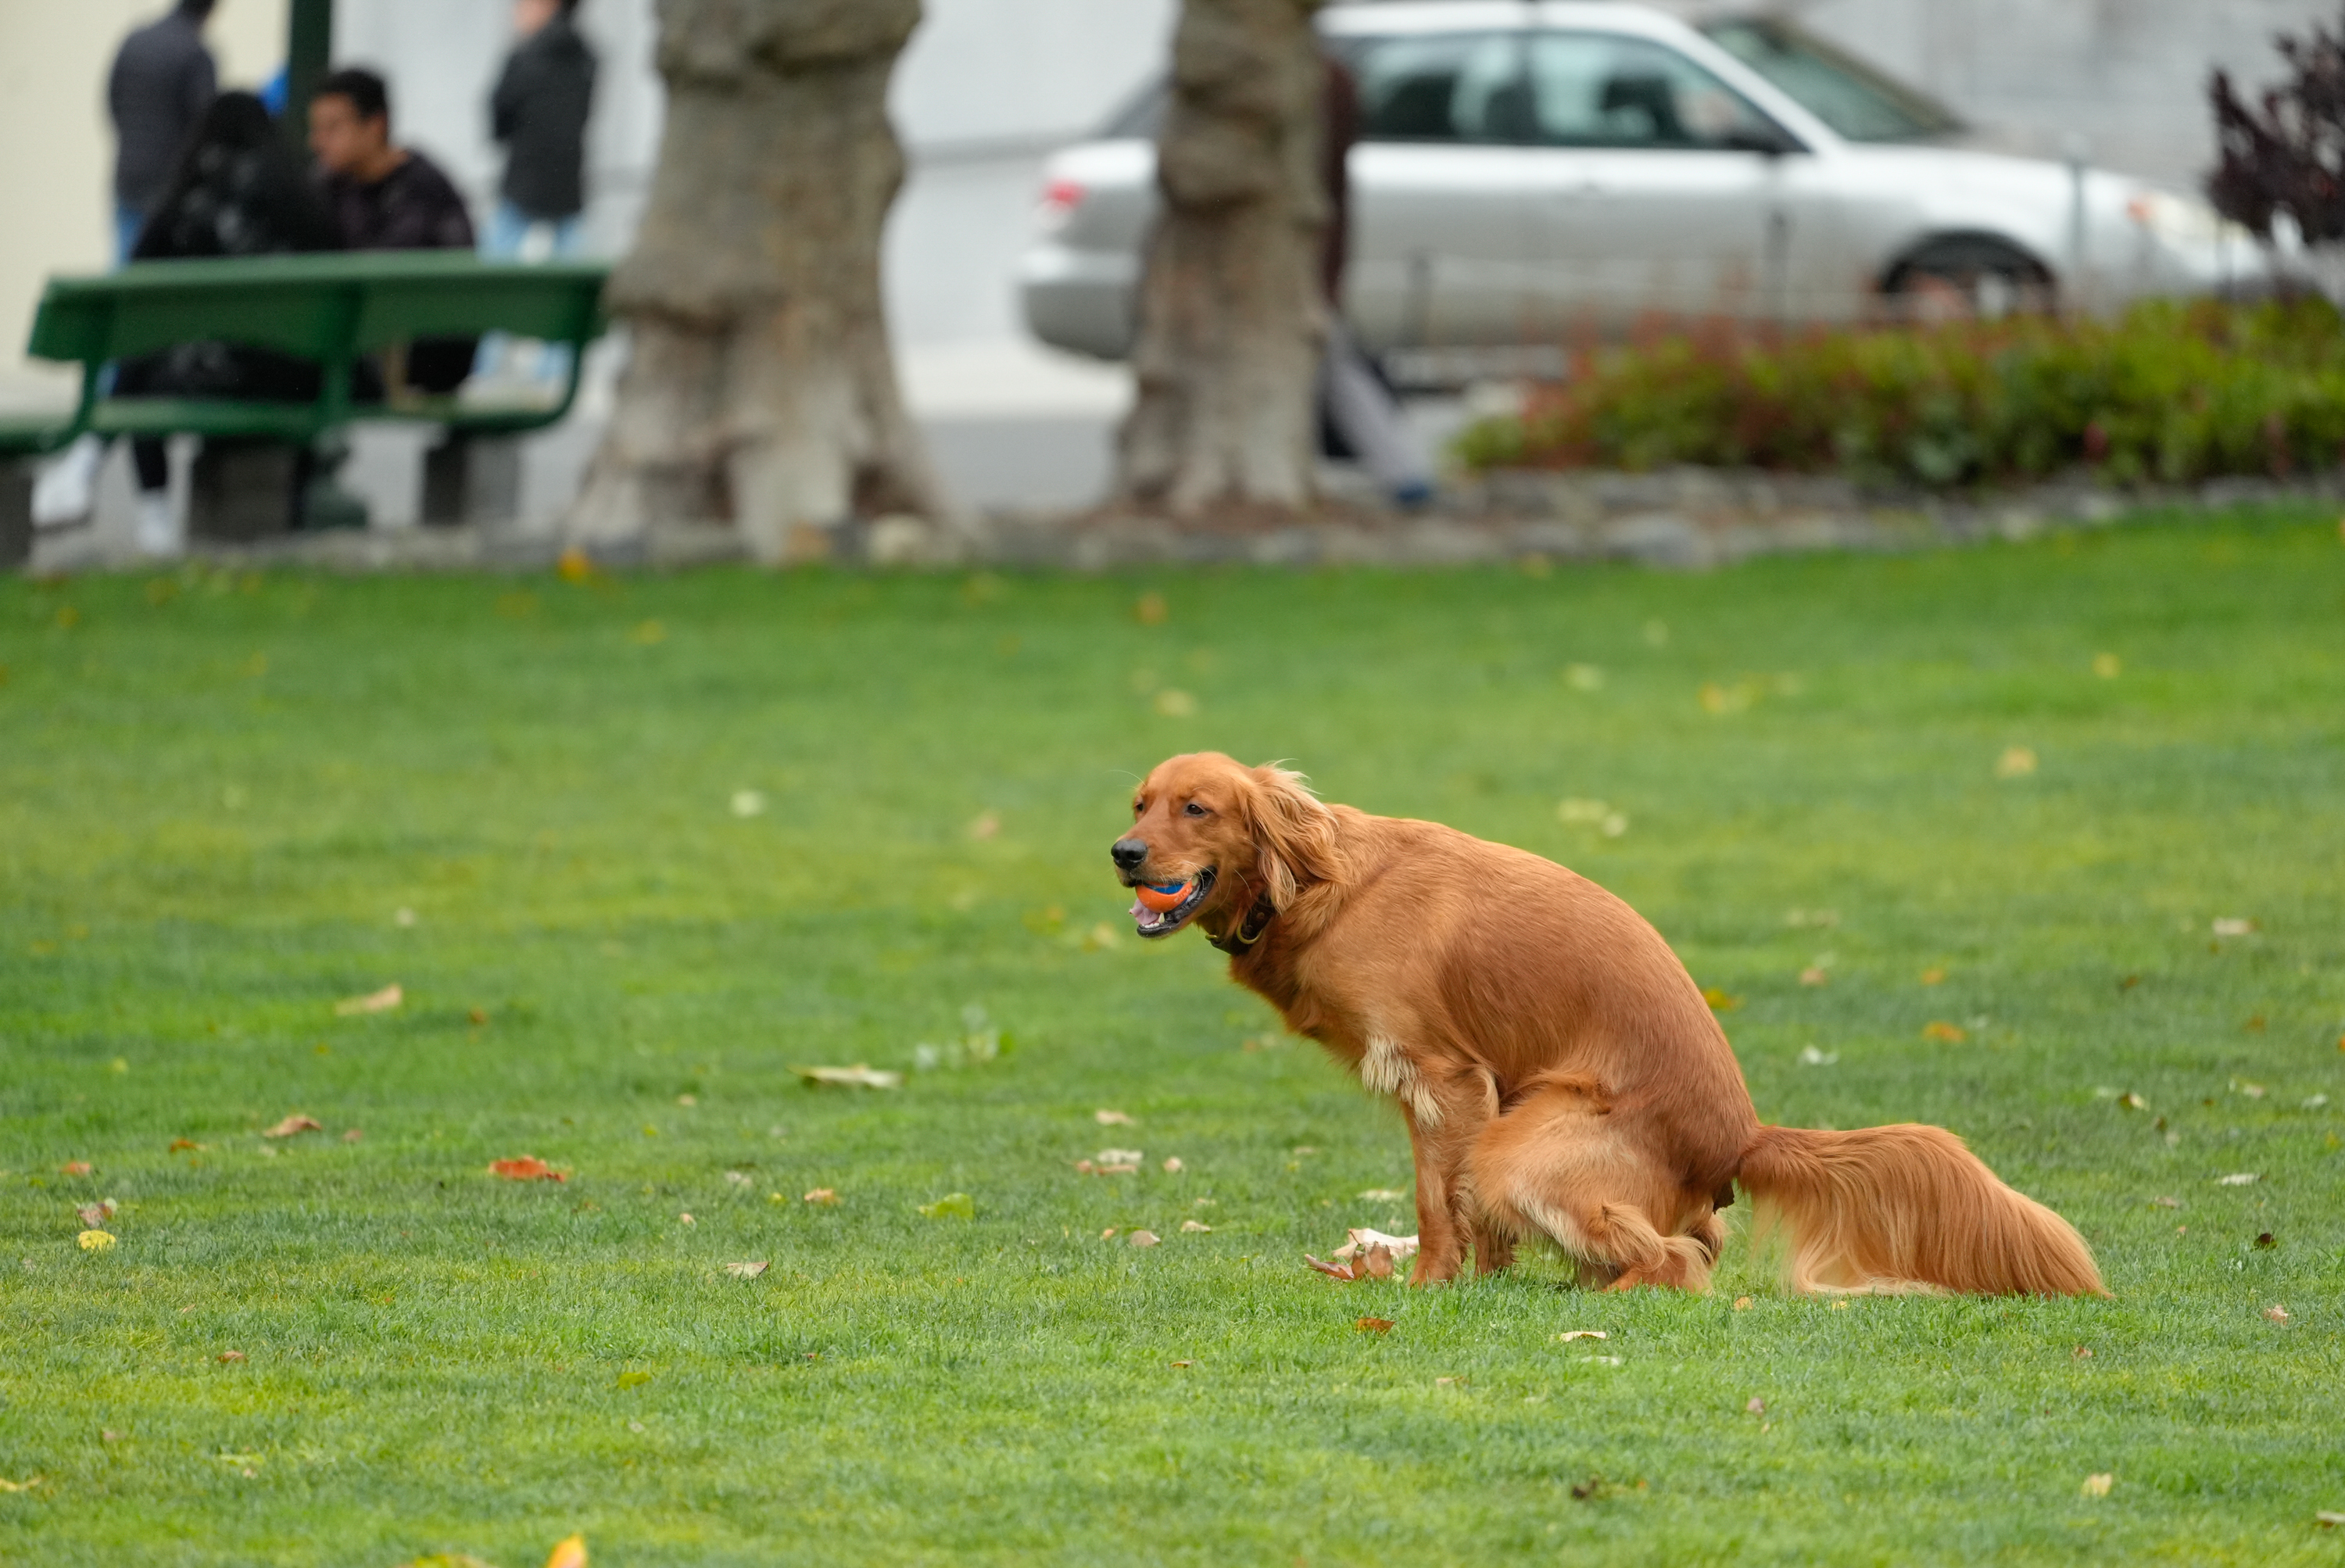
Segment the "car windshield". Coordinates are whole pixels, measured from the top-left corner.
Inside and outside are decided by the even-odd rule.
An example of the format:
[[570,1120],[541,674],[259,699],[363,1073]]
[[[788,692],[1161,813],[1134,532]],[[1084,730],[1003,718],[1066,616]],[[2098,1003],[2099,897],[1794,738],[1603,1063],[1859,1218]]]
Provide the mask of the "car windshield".
[[1791,25],[1771,18],[1715,21],[1702,29],[1712,41],[1752,68],[1842,137],[1854,142],[1924,141],[1963,130],[1960,118],[1934,100]]

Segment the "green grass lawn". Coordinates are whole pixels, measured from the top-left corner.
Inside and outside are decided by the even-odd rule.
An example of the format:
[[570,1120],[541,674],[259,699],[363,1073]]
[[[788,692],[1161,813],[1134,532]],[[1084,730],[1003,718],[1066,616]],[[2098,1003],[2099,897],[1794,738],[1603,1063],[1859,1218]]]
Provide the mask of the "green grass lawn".
[[[0,585],[0,1563],[365,1564],[456,1551],[518,1568],[583,1530],[600,1566],[714,1563],[2345,1563],[2345,555],[2333,517],[2280,511],[1910,557],[1772,559],[1700,576],[1630,570],[1067,577],[336,578],[207,573]],[[1553,1257],[1456,1288],[1334,1284],[1303,1267],[1359,1225],[1411,1229],[1400,1122],[1228,982],[1201,938],[1134,942],[1105,858],[1134,775],[1170,752],[1208,746],[1304,766],[1332,799],[1443,821],[1561,859],[1629,897],[1715,987],[1762,1116],[1811,1126],[1936,1121],[2085,1231],[2113,1300],[1787,1299],[1738,1233],[1712,1296],[1580,1294]],[[898,1093],[807,1089],[793,1064],[905,1069]],[[496,1180],[488,1162],[531,1153],[571,1173],[564,1183]],[[1108,1145],[1145,1151],[1141,1175],[1087,1177],[1071,1165]],[[114,1198],[110,1250],[79,1248],[76,1207]],[[999,1059],[968,1061],[972,1007],[1003,1033]],[[335,1003],[395,983],[400,1008],[338,1017]],[[295,1112],[324,1131],[265,1140]],[[973,1218],[919,1212],[963,1192]]]

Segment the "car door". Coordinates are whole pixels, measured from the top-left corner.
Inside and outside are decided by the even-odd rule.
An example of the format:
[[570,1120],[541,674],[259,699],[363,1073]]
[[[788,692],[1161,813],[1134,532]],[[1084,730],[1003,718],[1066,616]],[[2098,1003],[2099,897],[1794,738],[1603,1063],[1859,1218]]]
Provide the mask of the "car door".
[[1513,30],[1349,36],[1336,41],[1358,81],[1362,134],[1350,157],[1354,233],[1345,289],[1346,314],[1365,342],[1375,351],[1451,349],[1525,341],[1527,310],[1538,268],[1538,217],[1522,202],[1523,165],[1537,150],[1522,145],[1529,117],[1521,34]]
[[1628,34],[1555,30],[1532,35],[1526,46],[1535,136],[1543,148],[1528,205],[1537,214],[1540,259],[1536,294],[1539,323],[1550,334],[1571,336],[1593,328],[1610,337],[1653,320],[1781,319],[1790,311],[1788,292],[1803,254],[1825,239],[1828,213],[1810,168],[1793,167],[1794,160],[1812,161],[1798,141],[1711,71],[1665,43]]

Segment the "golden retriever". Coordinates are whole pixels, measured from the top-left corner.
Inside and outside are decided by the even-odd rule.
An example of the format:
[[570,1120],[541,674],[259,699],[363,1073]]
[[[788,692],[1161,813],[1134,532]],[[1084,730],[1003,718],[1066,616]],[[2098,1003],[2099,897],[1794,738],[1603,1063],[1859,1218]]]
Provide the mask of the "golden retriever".
[[1470,1245],[1478,1272],[1507,1268],[1518,1240],[1545,1237],[1562,1248],[1589,1284],[1706,1288],[1726,1232],[1720,1215],[1740,1182],[1766,1225],[1786,1232],[1785,1285],[1792,1290],[2106,1294],[2089,1249],[2063,1218],[2005,1185],[1950,1132],[1919,1124],[1835,1132],[1761,1125],[1726,1036],[1692,980],[1655,929],[1608,891],[1549,860],[1426,821],[1382,818],[1319,801],[1296,773],[1202,752],[1162,762],[1135,791],[1132,827],[1111,850],[1142,938],[1163,938],[1193,923],[1230,956],[1232,977],[1269,1000],[1294,1032],[1320,1043],[1369,1088],[1396,1100],[1413,1144],[1420,1244],[1413,1284],[1453,1279]]

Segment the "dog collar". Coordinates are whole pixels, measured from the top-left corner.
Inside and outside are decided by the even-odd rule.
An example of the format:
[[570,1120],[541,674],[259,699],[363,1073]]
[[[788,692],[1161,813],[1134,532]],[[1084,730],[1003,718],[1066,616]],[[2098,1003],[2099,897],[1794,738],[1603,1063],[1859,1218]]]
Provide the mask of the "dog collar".
[[1248,949],[1258,941],[1277,911],[1265,891],[1258,898],[1238,927],[1220,936],[1209,936],[1210,945],[1233,955]]

